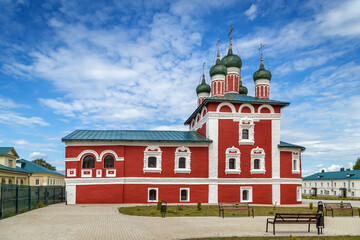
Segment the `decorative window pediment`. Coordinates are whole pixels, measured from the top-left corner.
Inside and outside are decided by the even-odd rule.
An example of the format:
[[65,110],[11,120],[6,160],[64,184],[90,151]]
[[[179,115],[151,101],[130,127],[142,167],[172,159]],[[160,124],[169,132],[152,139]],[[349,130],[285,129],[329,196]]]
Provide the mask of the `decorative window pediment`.
[[144,154],[144,163],[143,172],[157,172],[161,173],[162,169],[161,168],[162,156],[162,152],[159,146],[149,146],[145,149]]
[[225,173],[228,174],[239,174],[241,173],[240,164],[240,156],[241,154],[239,149],[233,146],[232,148],[228,148],[226,151],[226,158],[225,165],[226,163],[225,169]]
[[178,147],[175,152],[175,165],[174,172],[177,173],[190,173],[191,171],[191,152],[189,148],[187,147],[181,146],[183,147]]
[[254,143],[254,123],[252,119],[246,117],[241,119],[240,118],[239,127],[239,145],[253,145]]
[[257,147],[251,150],[251,173],[253,174],[260,173],[258,174],[263,174],[266,172],[265,165],[265,151],[261,148]]
[[300,152],[292,152],[292,173],[295,174],[300,174]]

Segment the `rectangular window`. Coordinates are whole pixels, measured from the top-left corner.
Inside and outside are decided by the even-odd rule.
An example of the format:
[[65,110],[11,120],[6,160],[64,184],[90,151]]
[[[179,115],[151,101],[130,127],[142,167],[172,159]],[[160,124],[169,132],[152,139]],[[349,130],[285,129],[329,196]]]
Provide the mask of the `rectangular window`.
[[235,169],[235,159],[234,158],[230,158],[229,161],[229,169]]
[[321,187],[323,187],[323,183],[321,183]]
[[329,187],[329,183],[327,183],[328,188]]
[[8,160],[8,167],[12,167],[13,165],[13,160],[9,159]]
[[352,186],[354,189],[354,182],[352,182]]
[[334,191],[334,195],[336,196],[336,191]]
[[306,187],[306,183],[304,183],[305,188]]
[[156,168],[156,161],[157,161],[156,157],[149,157],[148,160],[148,167],[151,168]]
[[252,187],[240,187],[240,195],[241,197],[240,202],[250,202],[254,201],[252,199]]
[[190,201],[190,197],[189,196],[190,192],[189,188],[180,188],[180,201]]
[[304,194],[306,194],[306,190],[304,188]]
[[321,189],[320,194],[323,195],[323,190],[322,191]]
[[179,168],[184,169],[186,168],[186,158],[182,157],[180,157],[179,160]]
[[343,186],[346,187],[346,183],[344,181]]
[[315,187],[317,187],[317,183],[315,183]]
[[158,200],[158,188],[149,188],[148,191],[148,202],[157,202]]
[[354,191],[352,191],[351,194],[351,196],[355,196]]
[[40,184],[40,179],[35,179],[35,186],[39,186]]
[[334,187],[336,187],[336,181],[334,184]]

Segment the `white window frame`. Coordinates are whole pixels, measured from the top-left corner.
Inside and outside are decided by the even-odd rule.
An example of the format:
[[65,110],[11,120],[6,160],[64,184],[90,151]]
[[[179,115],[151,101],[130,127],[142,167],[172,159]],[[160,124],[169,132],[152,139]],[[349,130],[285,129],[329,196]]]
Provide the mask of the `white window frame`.
[[[251,171],[250,169],[251,174],[265,174],[266,171],[265,166],[265,151],[257,146],[257,147],[251,150]],[[255,159],[259,159],[260,161],[260,169],[254,169],[254,163]]]
[[[67,177],[76,177],[76,169],[67,169]],[[72,174],[70,173],[73,172]]]
[[[300,174],[300,152],[292,152],[292,174]],[[294,166],[294,161],[296,161],[296,166]]]
[[[92,173],[93,171],[92,170],[94,169],[90,168],[88,169],[81,169],[81,177],[87,178],[91,178],[92,177]],[[90,173],[89,174],[85,173],[89,171]]]
[[[190,200],[190,188],[180,188],[179,195],[180,193],[179,200],[180,198],[180,202],[189,202]],[[181,200],[181,192],[182,190],[186,190],[187,192],[187,200]]]
[[8,159],[8,167],[14,168],[13,167],[13,161],[14,163],[13,159]]
[[[180,147],[178,147],[175,152],[175,163],[174,172],[177,173],[190,173],[191,171],[191,152],[189,148],[184,146]],[[185,158],[185,168],[179,168],[179,160],[181,157]]]
[[[253,198],[252,187],[240,187],[240,202],[244,203],[248,203],[253,202]],[[244,190],[247,190],[248,192],[248,200],[243,200],[243,195],[242,195]]]
[[[227,149],[226,152],[225,170],[225,173],[228,174],[239,174],[241,173],[240,162],[241,153],[239,149],[234,147],[232,147]],[[229,161],[231,158],[235,159],[235,169],[229,169]]]
[[[144,174],[146,172],[161,173],[162,169],[161,167],[162,159],[162,152],[159,146],[149,146],[145,149],[144,154],[144,165],[143,170]],[[151,157],[155,157],[156,159],[156,168],[149,168],[148,165],[148,158]]]
[[[246,117],[241,119],[240,118],[239,127],[239,145],[254,145],[255,142],[254,137],[254,120]],[[249,138],[247,139],[242,139],[242,131],[243,129],[247,129],[249,134],[248,135]]]
[[301,186],[298,186],[296,190],[297,192],[296,193],[297,201],[300,202],[302,201],[302,197],[301,190],[302,190]]
[[[116,169],[108,169],[107,167],[106,172],[106,177],[116,177]],[[113,173],[108,173],[111,171],[113,171]]]
[[[155,188],[151,187],[153,188],[148,188],[148,202],[157,202],[158,200],[158,188]],[[156,190],[156,200],[150,200],[150,190]]]
[[[34,185],[36,186],[40,186],[40,179],[36,178],[38,179],[34,179]],[[38,184],[37,182],[38,180]]]

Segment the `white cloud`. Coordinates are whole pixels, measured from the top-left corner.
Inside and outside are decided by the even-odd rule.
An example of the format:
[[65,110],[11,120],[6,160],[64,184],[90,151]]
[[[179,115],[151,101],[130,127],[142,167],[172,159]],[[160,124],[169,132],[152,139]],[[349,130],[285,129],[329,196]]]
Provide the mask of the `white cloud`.
[[39,159],[40,158],[46,160],[48,158],[47,154],[42,153],[38,152],[33,152],[29,154],[29,160]]
[[245,15],[252,21],[253,20],[257,17],[257,6],[254,4],[252,4],[249,9],[245,11]]
[[319,164],[315,166],[318,168],[321,168],[325,165],[323,164]]
[[342,165],[332,164],[331,166],[327,168],[327,171],[339,171],[341,167],[342,169],[343,166]]

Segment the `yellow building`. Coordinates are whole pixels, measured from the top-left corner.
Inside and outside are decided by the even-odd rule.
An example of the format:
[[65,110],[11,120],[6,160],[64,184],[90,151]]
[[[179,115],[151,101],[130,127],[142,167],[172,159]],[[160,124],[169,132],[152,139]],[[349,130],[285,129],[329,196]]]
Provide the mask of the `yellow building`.
[[28,185],[31,173],[21,168],[16,165],[16,159],[20,157],[18,155],[13,147],[0,147],[0,179],[2,184],[9,184]]
[[44,167],[27,160],[23,159],[18,159],[16,162],[17,166],[26,171],[31,173],[31,175],[29,179],[30,183],[29,185],[32,186],[64,186],[65,184],[65,176],[57,172]]

